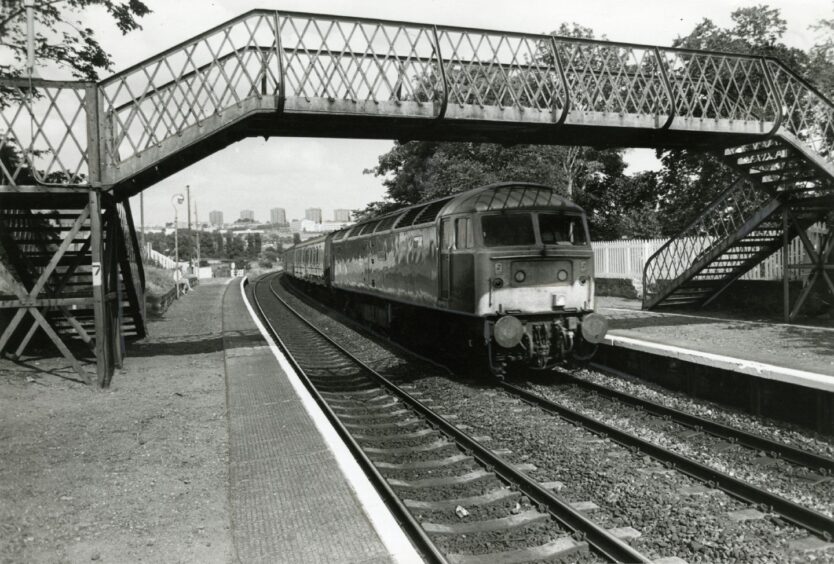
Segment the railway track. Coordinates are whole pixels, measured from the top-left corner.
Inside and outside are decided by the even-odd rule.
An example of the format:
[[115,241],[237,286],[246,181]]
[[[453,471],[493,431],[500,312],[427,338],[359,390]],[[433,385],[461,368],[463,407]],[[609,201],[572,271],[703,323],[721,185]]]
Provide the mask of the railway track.
[[[819,512],[772,493],[768,490],[742,480],[628,432],[552,400],[503,380],[499,385],[506,391],[528,403],[631,449],[635,449],[666,465],[752,505],[778,514],[785,519],[825,539],[834,538],[834,520]],[[650,402],[637,397],[568,376],[570,382],[607,398],[641,408],[658,416],[670,419],[681,424],[754,449],[761,449],[775,456],[781,456],[794,463],[827,472],[833,467],[831,459],[715,422]]]
[[426,560],[437,562],[519,562],[561,558],[570,555],[571,560],[592,561],[602,558],[610,561],[649,562],[648,558],[593,521],[527,474],[528,467],[509,462],[510,452],[487,448],[488,437],[473,437],[340,346],[288,304],[273,284],[277,277],[257,281],[253,288],[254,301],[265,323],[312,394]]
[[[674,422],[682,426],[749,449],[766,453],[770,456],[784,460],[793,464],[829,474],[834,474],[834,458],[822,455],[805,450],[713,420],[662,405],[643,398],[569,375],[565,375],[566,379],[569,383],[605,398],[625,404],[648,413]],[[591,362],[591,367],[602,373],[614,372],[604,367]]]

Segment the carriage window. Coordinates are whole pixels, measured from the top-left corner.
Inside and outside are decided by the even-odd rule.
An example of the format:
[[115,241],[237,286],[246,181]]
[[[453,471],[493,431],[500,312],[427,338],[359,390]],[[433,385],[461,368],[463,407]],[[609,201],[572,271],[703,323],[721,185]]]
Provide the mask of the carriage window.
[[488,247],[522,245],[535,245],[535,238],[531,214],[527,213],[511,213],[507,214],[481,216],[481,223],[484,245]]
[[455,220],[456,234],[456,248],[461,249],[472,248],[474,245],[474,234],[471,227],[471,218],[460,218]]
[[541,239],[543,244],[582,245],[587,244],[587,241],[584,224],[581,217],[562,214],[548,213],[538,214],[538,221]]

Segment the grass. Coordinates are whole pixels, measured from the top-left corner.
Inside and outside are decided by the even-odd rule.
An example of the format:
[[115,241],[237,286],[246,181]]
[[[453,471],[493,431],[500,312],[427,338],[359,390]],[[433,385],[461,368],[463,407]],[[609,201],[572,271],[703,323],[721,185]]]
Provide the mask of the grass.
[[172,271],[164,269],[151,265],[146,264],[144,267],[146,282],[146,293],[160,295],[165,293],[175,286]]

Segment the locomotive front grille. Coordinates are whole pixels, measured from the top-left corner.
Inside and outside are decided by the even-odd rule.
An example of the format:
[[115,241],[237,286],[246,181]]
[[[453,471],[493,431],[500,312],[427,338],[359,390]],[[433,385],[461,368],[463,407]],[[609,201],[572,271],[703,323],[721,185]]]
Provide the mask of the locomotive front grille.
[[572,260],[545,260],[519,261],[511,262],[509,281],[510,285],[519,287],[565,285],[572,284],[574,280]]

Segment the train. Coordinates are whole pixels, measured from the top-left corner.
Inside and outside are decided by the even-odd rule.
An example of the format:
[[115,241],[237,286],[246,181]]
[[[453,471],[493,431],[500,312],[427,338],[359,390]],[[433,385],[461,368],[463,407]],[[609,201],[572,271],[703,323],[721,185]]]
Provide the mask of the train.
[[404,208],[298,244],[284,251],[284,273],[315,290],[360,319],[416,342],[430,343],[457,358],[483,358],[492,372],[501,377],[513,368],[551,369],[572,359],[589,359],[607,332],[608,320],[594,310],[594,264],[585,211],[551,187],[535,183],[505,182],[483,186]]

